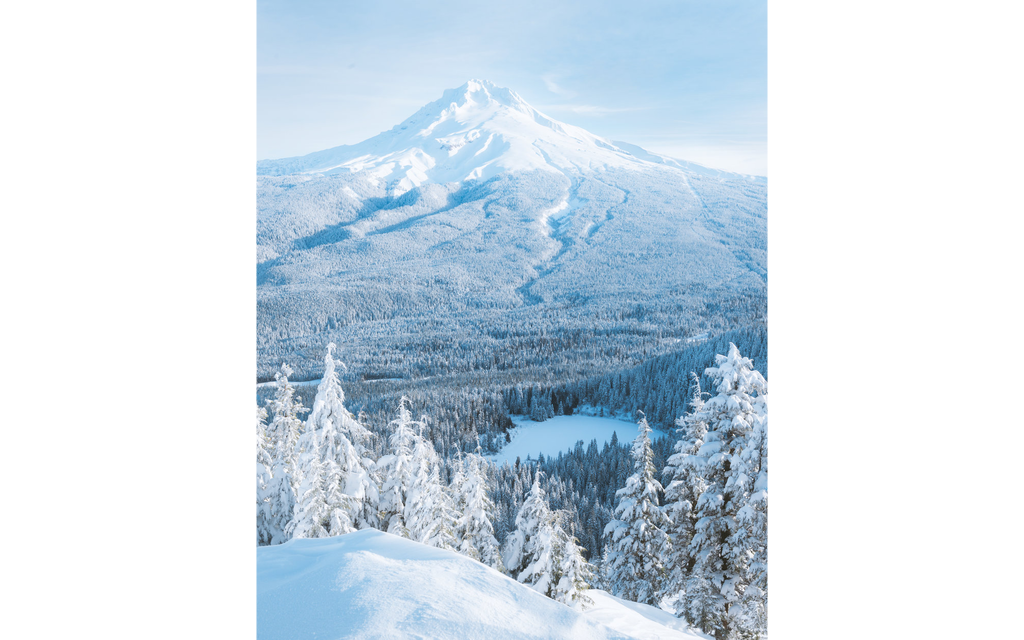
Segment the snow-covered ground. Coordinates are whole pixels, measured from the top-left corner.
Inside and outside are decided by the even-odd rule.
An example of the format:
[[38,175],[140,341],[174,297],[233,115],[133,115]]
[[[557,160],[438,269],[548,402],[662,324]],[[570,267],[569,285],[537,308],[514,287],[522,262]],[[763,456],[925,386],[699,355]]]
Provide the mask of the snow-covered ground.
[[512,640],[533,638],[586,639],[693,639],[706,637],[678,630],[681,622],[656,609],[622,601],[602,592],[594,591],[595,608],[582,614],[554,601],[480,563],[459,554],[430,547],[375,530],[366,530],[332,538],[292,540],[283,545],[257,548],[257,637],[261,640],[323,638],[407,638]]
[[[301,381],[289,381],[293,387],[302,386],[315,386],[320,385],[321,379],[313,379],[315,380]],[[267,381],[269,382],[256,383],[256,388],[267,388],[276,385],[276,381]]]
[[[513,465],[518,456],[524,462],[528,456],[535,460],[541,452],[546,457],[557,457],[559,451],[571,451],[578,440],[583,440],[585,448],[596,437],[599,447],[611,440],[613,433],[617,433],[620,442],[631,442],[638,434],[637,422],[579,414],[568,416],[557,416],[541,422],[535,422],[525,417],[514,417],[513,422],[517,425],[511,432],[512,440],[497,454],[488,457],[499,466],[506,461]],[[666,434],[658,431],[652,431],[652,438],[660,438]]]
[[646,640],[678,640],[710,637],[691,628],[682,620],[663,610],[647,605],[620,599],[604,591],[594,589],[587,592],[594,603],[593,607],[588,608],[585,613],[588,617],[612,628]]

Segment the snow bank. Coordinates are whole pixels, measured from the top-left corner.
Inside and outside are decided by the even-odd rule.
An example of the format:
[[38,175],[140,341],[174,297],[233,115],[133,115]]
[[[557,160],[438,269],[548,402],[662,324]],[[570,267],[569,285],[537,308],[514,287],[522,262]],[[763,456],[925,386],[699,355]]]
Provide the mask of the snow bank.
[[[569,416],[556,416],[539,423],[523,417],[512,418],[516,426],[511,432],[511,441],[498,453],[487,458],[499,466],[506,461],[513,465],[518,456],[524,462],[529,455],[535,461],[541,452],[547,457],[557,457],[559,452],[572,450],[578,440],[583,440],[585,448],[596,437],[599,447],[610,441],[613,433],[617,433],[620,442],[631,442],[638,435],[638,426],[636,422],[628,422],[610,418],[576,414]],[[662,432],[652,431],[651,437],[655,439],[665,436]]]
[[[257,548],[257,635],[260,640],[320,638],[412,638],[509,640],[534,638],[585,639],[684,637],[626,634],[543,596],[488,567],[456,553],[433,548],[376,530],[366,530],[332,538],[292,540],[283,545]],[[624,614],[613,614],[615,602],[604,605],[605,617],[619,624]]]
[[647,605],[620,599],[604,591],[594,589],[587,592],[588,596],[594,601],[594,606],[585,612],[588,617],[616,630],[647,640],[703,640],[711,637],[692,629],[682,620],[663,610]]

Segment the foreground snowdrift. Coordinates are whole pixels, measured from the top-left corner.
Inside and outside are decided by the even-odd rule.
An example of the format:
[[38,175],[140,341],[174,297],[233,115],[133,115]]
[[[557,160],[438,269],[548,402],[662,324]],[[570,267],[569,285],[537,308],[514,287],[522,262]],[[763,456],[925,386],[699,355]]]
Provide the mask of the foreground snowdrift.
[[[366,530],[334,538],[293,540],[283,545],[257,548],[257,619],[259,640],[319,638],[446,638],[495,640],[533,638],[594,639],[631,638],[681,638],[696,637],[679,634],[632,611],[610,596],[599,596],[598,618],[581,614],[551,600],[481,564],[453,552],[436,549],[378,531]],[[663,635],[650,635],[646,627],[624,632],[604,625],[652,624],[661,629]]]
[[684,621],[663,610],[647,605],[620,599],[602,590],[590,590],[588,594],[595,604],[586,611],[587,617],[615,629],[644,640],[691,640],[712,638],[690,628]]

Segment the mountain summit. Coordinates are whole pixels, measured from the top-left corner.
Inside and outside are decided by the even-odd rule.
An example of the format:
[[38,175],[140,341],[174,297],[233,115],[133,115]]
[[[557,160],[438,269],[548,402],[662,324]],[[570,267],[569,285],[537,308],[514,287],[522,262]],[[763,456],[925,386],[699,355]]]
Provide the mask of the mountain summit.
[[514,91],[483,80],[474,79],[455,89],[446,90],[440,99],[428,104],[394,128],[355,145],[344,145],[299,157],[257,162],[257,173],[261,175],[281,175],[301,173],[321,174],[359,172],[387,182],[391,193],[398,195],[420,185],[484,181],[504,172],[540,170],[572,176],[581,172],[617,168],[642,168],[654,165],[666,165],[707,175],[740,177],[654,154],[634,145],[609,141],[578,127],[557,121],[531,106]]

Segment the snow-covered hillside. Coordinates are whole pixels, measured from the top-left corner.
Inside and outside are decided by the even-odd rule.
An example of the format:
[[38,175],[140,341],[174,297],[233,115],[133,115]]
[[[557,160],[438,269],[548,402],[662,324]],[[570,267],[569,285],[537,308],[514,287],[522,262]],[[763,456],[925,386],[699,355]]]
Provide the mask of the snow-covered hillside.
[[268,379],[283,360],[302,378],[321,374],[307,358],[334,340],[354,376],[410,379],[471,371],[539,368],[602,372],[669,351],[676,341],[746,325],[764,316],[766,281],[766,179],[717,171],[650,153],[635,145],[611,141],[541,114],[513,91],[482,81],[471,81],[429,104],[401,124],[366,141],[294,158],[257,163],[258,376]]
[[257,637],[261,640],[300,640],[316,638],[414,638],[451,639],[484,638],[488,640],[553,639],[693,640],[707,637],[685,629],[685,624],[662,611],[634,603],[627,603],[599,591],[594,591],[595,606],[582,614],[552,600],[472,559],[374,530],[365,530],[332,538],[292,540],[283,545],[257,548]]

